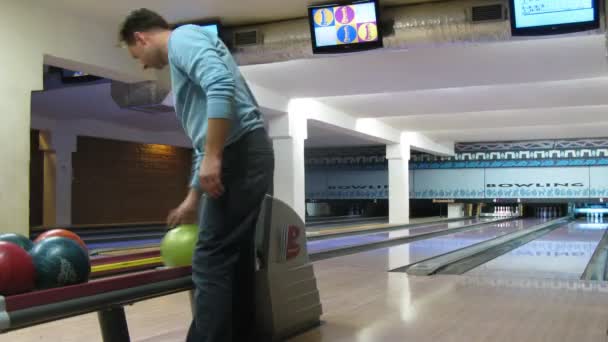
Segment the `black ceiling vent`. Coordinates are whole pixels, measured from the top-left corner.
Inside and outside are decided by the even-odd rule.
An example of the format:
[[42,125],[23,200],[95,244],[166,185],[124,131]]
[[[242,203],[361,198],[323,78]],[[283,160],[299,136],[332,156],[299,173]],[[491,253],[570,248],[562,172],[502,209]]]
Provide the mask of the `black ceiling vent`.
[[502,4],[492,4],[494,5],[473,6],[471,10],[471,21],[474,23],[493,21],[500,21],[505,20],[506,17],[504,7]]
[[261,36],[259,31],[254,29],[255,30],[238,31],[234,32],[234,46],[237,47],[250,46],[259,44],[261,41]]

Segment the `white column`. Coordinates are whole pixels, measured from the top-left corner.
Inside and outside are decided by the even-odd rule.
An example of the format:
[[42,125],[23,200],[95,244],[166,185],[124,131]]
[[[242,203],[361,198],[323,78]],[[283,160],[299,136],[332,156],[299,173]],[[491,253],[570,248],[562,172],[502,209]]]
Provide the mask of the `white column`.
[[41,148],[44,152],[44,178],[43,225],[71,225],[72,166],[72,153],[76,151],[77,142],[75,135],[62,130],[58,130],[50,133],[46,132],[41,134]]
[[404,135],[401,135],[401,144],[387,145],[386,153],[388,161],[389,187],[389,223],[394,224],[402,224],[409,223],[409,169],[410,147]]
[[305,176],[304,153],[304,142],[307,136],[306,121],[305,117],[297,115],[293,113],[290,113],[271,119],[269,123],[269,134],[272,140],[275,154],[274,193],[274,197],[283,201],[293,208],[304,221],[305,219]]

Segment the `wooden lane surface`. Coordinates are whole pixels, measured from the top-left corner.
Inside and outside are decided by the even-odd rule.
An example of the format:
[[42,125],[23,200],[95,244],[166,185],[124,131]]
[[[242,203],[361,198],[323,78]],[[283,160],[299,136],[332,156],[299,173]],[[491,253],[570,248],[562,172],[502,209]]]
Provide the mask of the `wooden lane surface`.
[[[385,224],[372,224],[352,225],[347,225],[340,227],[338,227],[311,232],[307,232],[307,236],[328,236],[334,234],[355,232],[359,232],[369,230],[371,234],[376,229],[383,229],[391,227],[401,226],[402,225],[383,223]],[[158,250],[159,246],[149,246],[117,249],[101,251],[98,255],[103,256],[111,256],[126,255],[143,252]],[[432,218],[411,219],[409,224],[436,223],[446,220],[443,218],[434,217]]]

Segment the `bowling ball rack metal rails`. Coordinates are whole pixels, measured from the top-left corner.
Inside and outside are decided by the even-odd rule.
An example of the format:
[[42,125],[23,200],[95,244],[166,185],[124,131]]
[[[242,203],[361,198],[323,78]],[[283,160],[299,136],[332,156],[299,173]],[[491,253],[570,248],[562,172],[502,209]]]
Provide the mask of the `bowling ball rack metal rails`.
[[[318,325],[322,311],[315,275],[308,256],[304,224],[299,217],[288,205],[267,195],[256,228],[256,244],[260,261],[256,276],[256,327],[258,336],[265,341],[279,341]],[[87,283],[5,297],[0,296],[0,334],[78,315],[97,312],[102,336],[104,342],[130,342],[127,318],[123,307],[145,300],[185,291],[192,291],[191,267],[180,267],[151,270],[129,274],[92,280]]]
[[142,222],[142,223],[86,225],[63,226],[51,227],[46,226],[42,227],[31,227],[31,238],[34,239],[45,232],[54,229],[66,229],[79,235],[86,244],[97,243],[111,243],[129,241],[162,239],[167,230],[166,223],[162,222]]

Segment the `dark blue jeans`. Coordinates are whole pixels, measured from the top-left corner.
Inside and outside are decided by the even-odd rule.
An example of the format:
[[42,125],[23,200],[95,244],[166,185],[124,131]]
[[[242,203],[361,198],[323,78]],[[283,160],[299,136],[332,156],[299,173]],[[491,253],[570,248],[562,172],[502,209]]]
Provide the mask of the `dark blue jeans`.
[[274,165],[274,156],[272,144],[264,129],[256,129],[224,149],[222,176],[225,192],[220,198],[215,199],[205,196],[202,203],[199,218],[199,237],[193,259],[193,280],[195,287],[194,301],[195,313],[188,334],[187,342],[244,342],[253,340],[255,315],[255,226],[265,194],[272,192]]

